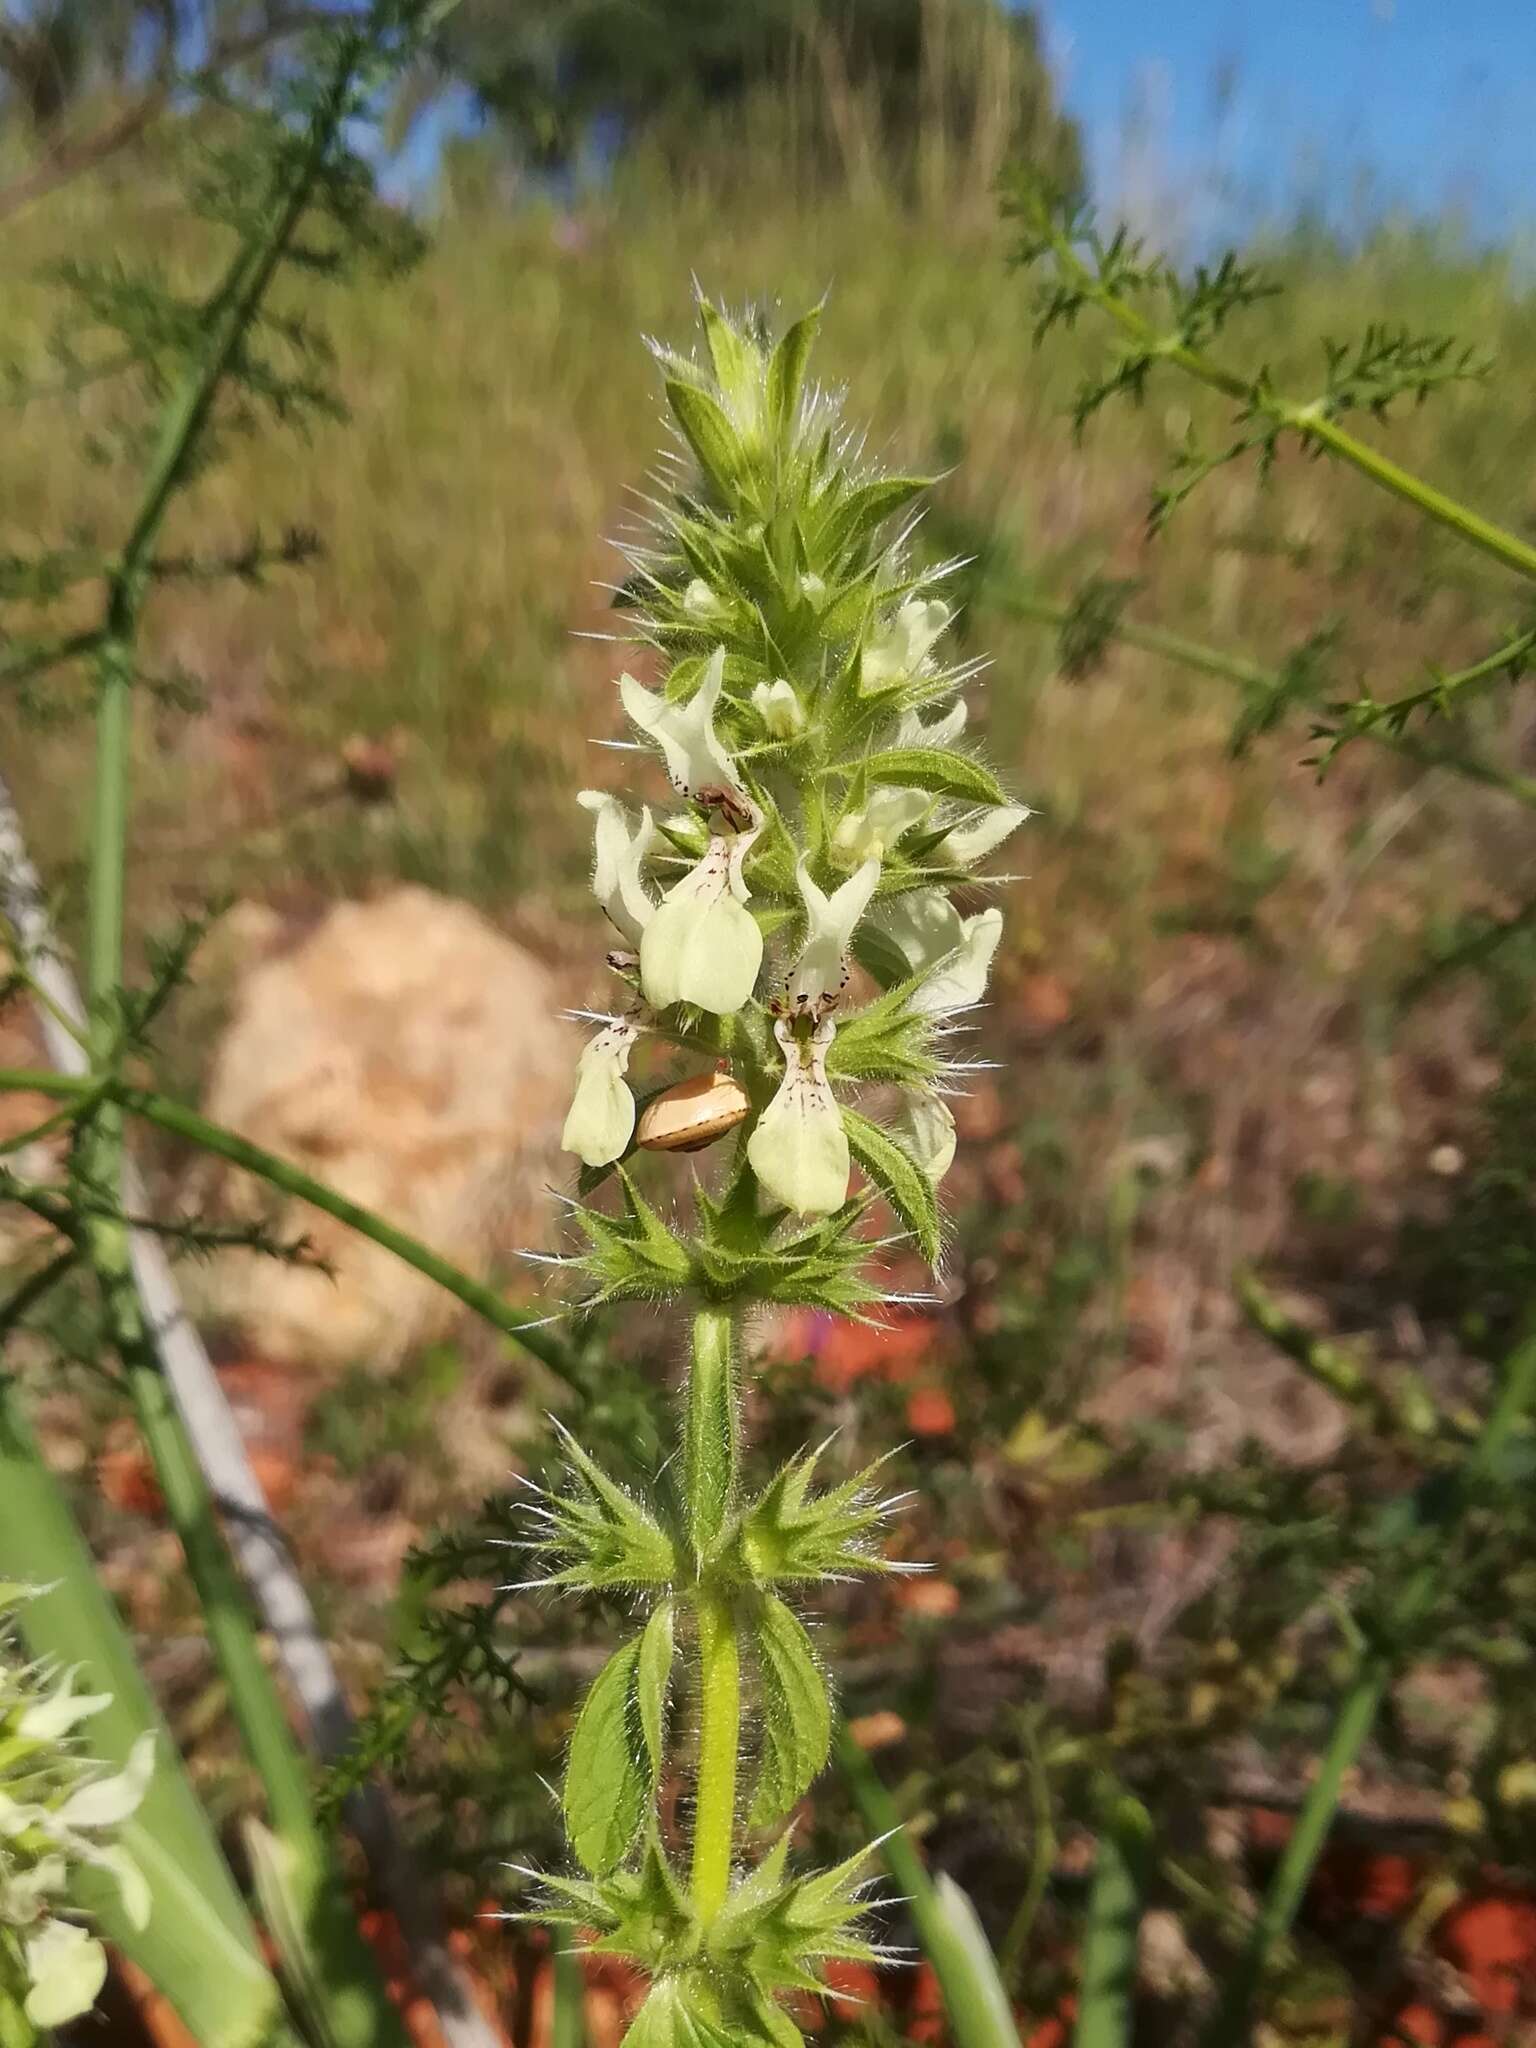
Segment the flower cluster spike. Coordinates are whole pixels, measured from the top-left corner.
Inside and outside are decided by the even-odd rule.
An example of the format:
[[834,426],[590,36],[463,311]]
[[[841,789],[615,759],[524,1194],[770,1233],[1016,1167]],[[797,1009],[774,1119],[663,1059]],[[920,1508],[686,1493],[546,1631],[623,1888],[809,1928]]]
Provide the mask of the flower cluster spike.
[[[950,1047],[984,994],[1003,923],[977,871],[1029,814],[1006,796],[968,732],[963,690],[977,668],[945,659],[947,569],[914,566],[907,545],[924,480],[868,468],[832,397],[806,382],[819,309],[772,338],[767,320],[700,303],[704,348],[697,360],[656,348],[679,441],[679,490],[630,546],[621,598],[647,673],[618,680],[630,760],[652,758],[634,795],[582,790],[595,830],[594,893],[614,933],[607,963],[623,990],[582,1055],[563,1142],[584,1166],[573,1220],[586,1244],[562,1263],[586,1279],[586,1302],[691,1297],[696,1313],[680,1450],[666,1500],[637,1502],[571,1444],[572,1486],[532,1506],[539,1582],[571,1591],[625,1589],[642,1620],[599,1673],[574,1724],[563,1798],[570,1847],[585,1876],[547,1876],[539,1909],[642,1964],[653,1987],[627,2038],[633,2048],[792,2047],[801,2037],[782,1999],[818,1988],[829,1959],[870,1956],[856,1863],[825,1874],[790,1875],[783,1832],[753,1865],[753,1837],[772,1839],[826,1761],[832,1721],[827,1676],[786,1594],[838,1577],[889,1569],[881,1538],[891,1508],[871,1472],[818,1486],[826,1446],[794,1459],[753,1496],[741,1487],[737,1323],[746,1308],[803,1302],[866,1317],[880,1306],[880,1245],[908,1240],[932,1263],[943,1245],[937,1190],[955,1155],[955,1126],[946,1101],[966,1071]],[[730,1155],[713,1189],[696,1181],[688,1223],[640,1193],[635,1168],[646,1149],[701,1151],[716,1144]],[[693,1737],[691,1841],[666,1838],[658,1800],[675,1730]],[[865,1218],[877,1202],[895,1214],[897,1236],[873,1242]]]
[[111,1695],[80,1691],[78,1671],[26,1660],[16,1637],[15,1618],[30,1589],[0,1586],[0,1942],[11,1961],[10,1981],[19,1975],[25,1985],[23,2014],[36,2028],[56,2027],[89,2011],[106,1981],[107,1962],[102,1945],[79,1917],[70,1895],[75,1878],[85,1867],[102,1871],[115,1882],[130,1920],[143,1926],[151,1909],[145,1877],[115,1837],[144,1797],[154,1766],[154,1735],[142,1735],[123,1770],[111,1773],[79,1753],[77,1730],[111,1704]]

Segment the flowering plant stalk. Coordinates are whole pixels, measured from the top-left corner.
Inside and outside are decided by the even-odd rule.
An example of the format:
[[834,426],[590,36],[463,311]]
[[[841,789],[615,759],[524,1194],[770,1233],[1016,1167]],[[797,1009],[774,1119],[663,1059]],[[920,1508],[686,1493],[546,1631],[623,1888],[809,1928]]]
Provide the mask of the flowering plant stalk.
[[[868,469],[831,396],[805,382],[817,311],[772,342],[760,317],[735,320],[703,302],[704,362],[656,349],[681,443],[671,498],[635,547],[620,598],[663,672],[656,688],[623,674],[618,695],[637,744],[655,763],[638,812],[608,792],[581,792],[595,825],[594,889],[617,938],[607,961],[624,993],[583,1052],[563,1143],[585,1166],[573,1217],[586,1245],[569,1260],[592,1304],[630,1299],[691,1302],[694,1316],[678,1458],[651,1498],[634,1498],[569,1438],[570,1485],[535,1504],[535,1583],[573,1592],[625,1591],[645,1616],[590,1688],[571,1737],[563,1810],[581,1877],[545,1876],[539,1918],[563,1920],[647,1968],[653,1985],[629,2038],[639,2048],[686,2042],[799,2042],[784,1996],[820,1990],[826,1962],[875,1953],[861,1926],[863,1855],[830,1872],[792,1873],[787,1821],[827,1758],[833,1721],[827,1681],[793,1597],[820,1582],[895,1569],[878,1542],[888,1513],[876,1466],[838,1484],[817,1484],[825,1447],[802,1453],[755,1490],[741,1471],[742,1318],[767,1305],[803,1304],[866,1317],[884,1301],[877,1255],[905,1238],[932,1264],[942,1249],[937,1190],[956,1150],[947,1096],[965,1065],[952,1046],[984,991],[1003,922],[975,871],[1025,819],[968,742],[962,688],[976,668],[944,659],[946,569],[916,571],[905,550],[923,480]],[[696,1181],[688,1224],[654,1206],[631,1171],[637,1151],[694,1151],[718,1143],[725,1157],[711,1184]],[[691,1839],[685,1864],[664,1840],[656,1800],[676,1734],[693,1723]],[[867,1221],[883,1199],[898,1233],[871,1244]],[[657,1068],[637,1099],[632,1062]],[[611,1180],[616,1212],[590,1200]]]

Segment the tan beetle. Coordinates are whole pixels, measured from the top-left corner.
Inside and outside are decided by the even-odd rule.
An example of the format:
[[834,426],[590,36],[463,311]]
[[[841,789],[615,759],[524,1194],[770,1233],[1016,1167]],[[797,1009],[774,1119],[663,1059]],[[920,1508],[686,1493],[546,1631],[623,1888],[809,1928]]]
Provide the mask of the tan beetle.
[[691,1077],[666,1089],[646,1106],[637,1124],[637,1143],[642,1149],[689,1153],[703,1149],[742,1123],[750,1114],[750,1099],[740,1084],[723,1066],[713,1072]]

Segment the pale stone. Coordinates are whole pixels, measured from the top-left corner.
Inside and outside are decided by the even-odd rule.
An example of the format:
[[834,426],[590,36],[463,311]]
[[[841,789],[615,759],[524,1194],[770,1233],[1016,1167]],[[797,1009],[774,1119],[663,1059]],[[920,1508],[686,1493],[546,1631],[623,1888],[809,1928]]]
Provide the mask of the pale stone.
[[[205,1112],[397,1225],[479,1278],[518,1245],[544,1243],[550,1232],[547,1184],[565,1177],[554,1161],[577,1058],[572,1032],[559,1020],[560,998],[548,969],[469,907],[413,886],[376,900],[338,905],[295,949],[252,966],[237,985],[232,1019],[214,1055]],[[270,1358],[388,1369],[409,1349],[443,1335],[463,1312],[452,1297],[391,1253],[305,1203],[282,1204],[275,1225],[284,1236],[307,1235],[335,1277],[238,1252],[220,1257],[210,1271],[211,1309],[239,1326],[253,1351]],[[220,1172],[217,1199],[224,1210],[262,1214],[271,1194],[247,1176]]]

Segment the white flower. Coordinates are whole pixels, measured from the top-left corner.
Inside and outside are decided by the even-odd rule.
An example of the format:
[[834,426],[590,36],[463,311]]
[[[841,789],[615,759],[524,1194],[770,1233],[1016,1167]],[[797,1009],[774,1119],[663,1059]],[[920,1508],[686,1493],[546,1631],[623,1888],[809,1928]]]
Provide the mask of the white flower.
[[1002,911],[994,906],[963,921],[960,945],[942,960],[919,986],[909,1000],[912,1010],[931,1015],[969,1007],[980,1001],[986,989],[991,963],[1002,933]]
[[841,1115],[825,1072],[826,1050],[835,1035],[835,1023],[827,1017],[803,1040],[786,1019],[775,1024],[775,1036],[785,1056],[785,1075],[774,1098],[760,1116],[747,1143],[747,1158],[757,1179],[772,1199],[801,1215],[832,1214],[846,1201],[851,1167],[850,1151]]
[[806,720],[804,711],[794,687],[783,677],[770,682],[760,681],[753,690],[751,700],[771,737],[781,740],[794,738],[805,728]]
[[895,619],[873,631],[862,652],[860,689],[863,694],[872,696],[923,670],[930,648],[949,624],[951,610],[943,601],[910,598],[899,607]]
[[52,1693],[31,1703],[22,1711],[17,1724],[17,1733],[25,1740],[46,1743],[56,1742],[70,1733],[78,1723],[100,1712],[111,1704],[112,1694],[75,1694],[74,1689],[79,1666],[64,1673]]
[[807,914],[807,936],[790,978],[787,996],[796,1009],[818,1014],[836,1000],[849,979],[848,957],[853,934],[879,883],[881,867],[878,857],[866,860],[829,898],[811,878],[803,859],[797,867],[796,879]]
[[933,806],[933,797],[919,789],[879,786],[870,792],[864,808],[845,814],[833,832],[830,849],[831,857],[841,866],[854,867],[870,859],[881,860],[907,830],[919,822]]
[[904,1090],[902,1117],[902,1135],[905,1148],[919,1168],[935,1186],[944,1178],[953,1162],[957,1147],[957,1134],[953,1116],[941,1098],[927,1090]]
[[943,888],[908,890],[883,900],[875,922],[901,952],[910,974],[922,974],[961,946],[964,935],[963,921]]
[[730,1015],[748,1001],[762,963],[763,933],[745,906],[749,893],[742,870],[744,858],[760,826],[749,831],[713,835],[700,861],[670,890],[643,933],[640,952],[641,981],[646,1000],[656,1010],[681,1002],[718,1015]]
[[141,1802],[154,1771],[156,1734],[151,1729],[137,1737],[122,1771],[84,1782],[57,1807],[54,1817],[60,1827],[69,1830],[118,1826],[133,1815]]
[[617,930],[632,944],[637,944],[656,906],[642,882],[643,865],[657,836],[649,806],[642,809],[639,825],[632,832],[627,808],[613,795],[593,790],[579,791],[577,801],[594,816],[595,863],[592,886],[594,895]]
[[82,1927],[54,1918],[25,1939],[26,1970],[31,1982],[24,2004],[25,2017],[37,2028],[56,2027],[91,2010],[106,1980],[107,1962],[103,1946]]
[[636,1116],[635,1100],[624,1078],[639,1027],[627,1019],[612,1023],[589,1042],[579,1059],[575,1091],[562,1133],[561,1148],[574,1154],[590,1167],[606,1166],[623,1154],[633,1133]]
[[963,731],[967,723],[968,708],[964,698],[958,698],[949,710],[926,724],[915,710],[909,710],[902,715],[897,727],[894,744],[900,748],[922,746],[940,748],[951,747]]
[[951,829],[933,850],[931,857],[936,864],[969,868],[997,849],[1032,814],[1029,806],[1011,804],[987,808],[967,822]]
[[650,691],[625,672],[619,681],[622,704],[631,721],[659,745],[671,784],[686,796],[716,787],[740,797],[735,765],[714,732],[714,714],[723,686],[725,649],[720,646],[710,658],[695,694],[686,701],[672,701]]
[[129,1853],[118,1845],[100,1847],[77,1838],[72,1845],[82,1859],[110,1875],[117,1885],[125,1915],[134,1928],[141,1930],[147,1925],[151,1915],[151,1894],[147,1881]]

